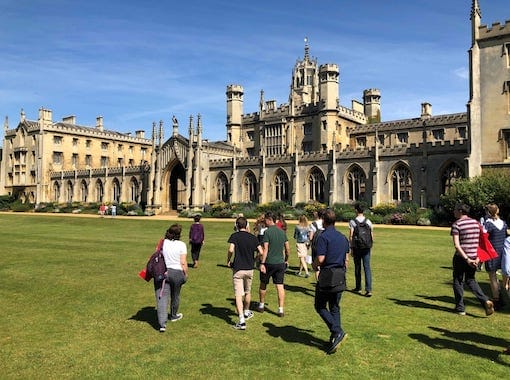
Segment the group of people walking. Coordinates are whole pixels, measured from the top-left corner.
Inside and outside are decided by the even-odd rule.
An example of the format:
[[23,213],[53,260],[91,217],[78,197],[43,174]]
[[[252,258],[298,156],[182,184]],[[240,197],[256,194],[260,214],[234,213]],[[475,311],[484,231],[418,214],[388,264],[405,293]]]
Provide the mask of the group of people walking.
[[[290,246],[285,229],[287,224],[282,217],[268,211],[256,221],[254,234],[250,233],[248,220],[242,215],[235,220],[234,233],[228,238],[227,267],[232,268],[232,279],[236,309],[239,320],[232,326],[238,330],[246,330],[246,321],[253,317],[254,313],[250,310],[252,285],[255,266],[259,267],[259,300],[256,309],[260,314],[266,311],[265,301],[269,282],[274,283],[279,307],[273,312],[280,317],[284,317],[285,297],[284,278],[287,270],[290,253]],[[294,232],[297,253],[300,260],[300,271],[309,276],[307,257],[312,241],[315,243],[312,249],[313,260],[311,264],[317,279],[314,308],[326,324],[330,332],[330,341],[326,353],[333,354],[346,335],[341,326],[340,303],[342,293],[346,288],[345,275],[351,249],[356,261],[365,265],[366,294],[371,294],[371,277],[369,260],[370,248],[358,251],[353,246],[356,222],[353,223],[350,239],[335,229],[336,216],[333,210],[327,209],[316,214],[316,220],[308,227],[306,217],[302,216]],[[173,224],[166,232],[161,248],[168,271],[165,281],[155,281],[154,286],[156,298],[160,331],[165,332],[167,321],[174,322],[180,320],[183,316],[179,309],[181,287],[187,281],[188,271],[186,244],[180,240],[182,228],[179,224]],[[190,228],[189,236],[194,268],[198,267],[200,251],[205,239],[203,226],[200,222],[200,217],[196,216]],[[366,223],[362,207],[358,206],[357,219]],[[361,269],[358,269],[359,281],[356,286],[361,288]],[[170,299],[170,317],[168,318],[168,305]]]
[[[355,287],[352,291],[368,297],[372,297],[372,276],[370,262],[373,239],[373,224],[365,217],[363,205],[355,204],[356,217],[349,221],[349,237],[345,236],[335,228],[336,215],[332,209],[321,210],[315,214],[315,220],[309,225],[305,216],[301,216],[294,230],[299,267],[298,275],[309,277],[307,257],[311,256],[311,266],[316,276],[314,308],[329,329],[330,339],[326,352],[332,355],[347,335],[341,325],[340,301],[346,286],[345,278],[350,255],[354,260]],[[480,223],[469,217],[469,207],[460,203],[454,208],[455,221],[450,229],[455,251],[452,262],[453,274],[454,311],[465,316],[464,284],[470,289],[478,300],[488,316],[503,306],[503,292],[508,293],[510,277],[510,239],[507,235],[507,224],[500,219],[498,206],[492,203],[486,207],[487,215]],[[265,303],[268,285],[272,281],[276,288],[278,307],[274,314],[284,318],[285,296],[284,279],[288,266],[290,247],[282,219],[270,211],[256,221],[254,234],[249,229],[249,222],[243,215],[236,218],[234,231],[228,239],[226,266],[231,268],[236,310],[239,320],[232,326],[238,330],[247,330],[247,321],[255,315],[250,308],[254,267],[259,267],[259,300],[256,310],[261,313],[267,310]],[[180,225],[174,224],[167,230],[161,247],[168,271],[166,281],[154,284],[161,333],[166,330],[168,302],[170,298],[170,322],[179,321],[183,314],[178,312],[181,286],[186,282],[188,275],[187,253],[186,244],[180,240],[182,229]],[[485,295],[474,277],[481,265],[477,253],[480,233],[488,233],[490,241],[499,256],[484,263],[489,276],[492,298]],[[196,216],[189,232],[189,236],[194,268],[198,267],[200,251],[204,241],[204,229],[200,221],[200,216]],[[503,280],[500,285],[496,271],[502,271]],[[362,292],[362,268],[364,273],[365,293]],[[504,352],[510,355],[510,349]]]

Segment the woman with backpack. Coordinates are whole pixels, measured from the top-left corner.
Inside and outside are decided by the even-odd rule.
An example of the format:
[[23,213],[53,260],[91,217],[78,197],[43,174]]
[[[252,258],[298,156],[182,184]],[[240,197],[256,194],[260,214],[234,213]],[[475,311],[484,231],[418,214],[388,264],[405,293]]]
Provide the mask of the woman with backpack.
[[160,325],[160,332],[165,332],[168,318],[168,302],[170,298],[170,321],[175,322],[183,318],[183,314],[178,312],[180,301],[180,294],[182,285],[186,282],[188,277],[187,252],[186,244],[180,240],[182,228],[180,224],[172,224],[166,232],[162,248],[163,255],[167,270],[166,276],[163,281],[158,281],[154,280],[154,284],[157,304],[157,309],[158,321]]
[[354,260],[355,268],[355,279],[356,285],[353,291],[361,294],[361,265],[363,265],[365,280],[365,297],[372,297],[372,279],[370,263],[371,248],[373,241],[373,230],[371,221],[364,216],[364,207],[360,204],[356,204],[355,209],[357,216],[349,222],[350,235],[349,236],[351,251]]

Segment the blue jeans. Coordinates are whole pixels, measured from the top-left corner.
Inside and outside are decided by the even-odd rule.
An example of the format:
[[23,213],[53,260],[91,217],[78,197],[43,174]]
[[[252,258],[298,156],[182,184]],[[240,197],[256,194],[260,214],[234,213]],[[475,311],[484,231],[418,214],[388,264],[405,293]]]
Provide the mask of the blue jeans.
[[332,337],[344,332],[341,326],[341,320],[340,303],[342,292],[331,293],[321,292],[316,287],[315,300],[315,309],[322,319],[323,319],[331,333]]
[[356,289],[361,290],[361,265],[363,264],[364,273],[365,277],[365,289],[368,293],[372,291],[372,280],[370,262],[370,258],[371,254],[370,249],[353,249],[353,256],[355,268],[355,277]]

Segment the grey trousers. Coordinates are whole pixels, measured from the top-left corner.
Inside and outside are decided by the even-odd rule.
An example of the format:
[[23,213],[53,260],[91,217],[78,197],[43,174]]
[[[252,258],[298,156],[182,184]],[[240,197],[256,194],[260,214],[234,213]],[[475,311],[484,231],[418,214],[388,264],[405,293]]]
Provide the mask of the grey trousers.
[[168,302],[170,297],[170,319],[175,318],[179,308],[181,287],[186,282],[186,278],[182,270],[168,269],[167,276],[164,286],[162,281],[155,285],[155,293],[157,308],[158,321],[161,327],[165,327],[168,319]]

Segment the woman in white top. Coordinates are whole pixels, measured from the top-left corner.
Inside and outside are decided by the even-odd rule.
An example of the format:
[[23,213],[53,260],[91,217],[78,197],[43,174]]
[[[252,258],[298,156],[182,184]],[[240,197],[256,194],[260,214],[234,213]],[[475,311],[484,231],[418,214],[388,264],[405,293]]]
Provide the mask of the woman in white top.
[[157,305],[158,320],[160,325],[160,332],[166,331],[166,325],[168,318],[168,301],[170,297],[170,321],[175,322],[183,318],[182,313],[178,313],[181,287],[187,280],[188,274],[188,268],[186,256],[187,252],[186,244],[180,239],[182,228],[180,224],[172,224],[166,232],[162,248],[167,270],[166,280],[156,283],[155,281],[155,290]]

